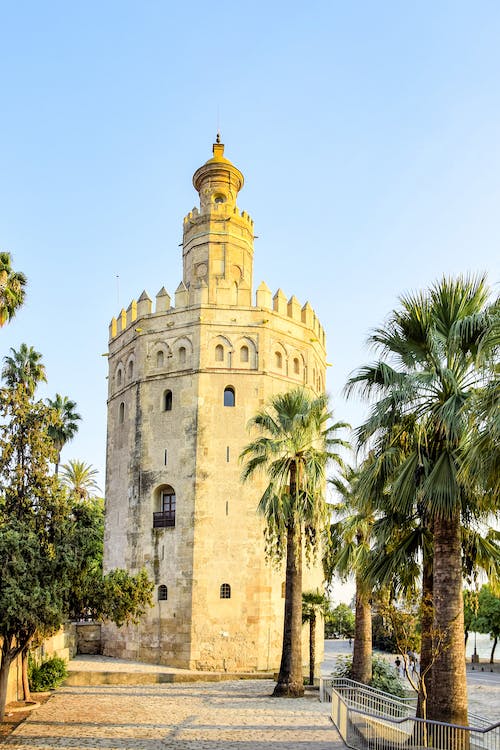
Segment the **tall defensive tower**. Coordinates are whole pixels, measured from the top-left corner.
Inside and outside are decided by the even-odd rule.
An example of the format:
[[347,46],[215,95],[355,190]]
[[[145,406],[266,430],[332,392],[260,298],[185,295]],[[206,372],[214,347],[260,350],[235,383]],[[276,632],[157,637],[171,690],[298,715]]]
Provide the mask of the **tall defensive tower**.
[[[255,509],[265,487],[264,479],[242,486],[238,456],[250,438],[245,425],[272,395],[302,384],[317,393],[325,388],[325,334],[308,302],[302,307],[294,295],[289,300],[280,289],[274,294],[261,282],[252,305],[253,220],[235,204],[244,181],[242,173],[224,156],[224,147],[217,137],[212,158],[197,170],[192,179],[201,201],[184,219],[183,246],[183,280],[175,291],[175,305],[163,287],[157,294],[155,308],[146,291],[110,324],[106,504],[105,569],[123,567],[134,573],[145,566],[155,582],[155,605],[137,627],[104,627],[104,653],[190,668],[234,671],[270,669],[279,666],[283,620],[284,571],[275,570],[265,559],[263,524]],[[304,567],[304,588],[321,586],[321,566]]]

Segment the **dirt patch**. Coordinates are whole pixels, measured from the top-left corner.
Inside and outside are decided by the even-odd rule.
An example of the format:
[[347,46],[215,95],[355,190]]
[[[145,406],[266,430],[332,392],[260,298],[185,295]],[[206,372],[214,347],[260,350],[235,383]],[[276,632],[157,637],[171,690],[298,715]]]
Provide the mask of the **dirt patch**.
[[[32,705],[23,710],[25,703],[21,701],[18,701],[7,704],[4,718],[0,723],[0,738],[10,735],[18,725],[22,723],[26,719],[33,709]],[[38,706],[48,701],[54,692],[46,692],[44,693],[32,693],[32,699]]]

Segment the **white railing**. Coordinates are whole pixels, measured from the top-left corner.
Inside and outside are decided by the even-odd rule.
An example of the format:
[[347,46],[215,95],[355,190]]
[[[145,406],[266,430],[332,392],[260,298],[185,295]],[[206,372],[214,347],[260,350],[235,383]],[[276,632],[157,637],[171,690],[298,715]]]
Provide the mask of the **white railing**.
[[[472,726],[465,727],[416,718],[414,714],[415,708],[382,692],[349,680],[330,678],[322,678],[320,685],[320,700],[332,702],[331,718],[345,743],[356,750],[415,750],[419,748],[433,748],[433,750],[500,750],[500,722],[492,725],[487,725],[487,720],[474,716],[468,716]],[[383,700],[387,701],[385,709]]]

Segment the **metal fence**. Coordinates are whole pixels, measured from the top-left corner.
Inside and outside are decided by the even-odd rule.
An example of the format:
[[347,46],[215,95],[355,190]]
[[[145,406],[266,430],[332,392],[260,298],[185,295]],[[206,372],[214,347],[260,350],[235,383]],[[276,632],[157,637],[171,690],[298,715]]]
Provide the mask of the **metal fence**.
[[470,715],[469,719],[471,726],[465,727],[421,719],[415,717],[415,706],[406,701],[401,701],[383,692],[343,678],[322,678],[320,685],[320,700],[331,702],[332,708],[331,714],[332,720],[345,743],[356,750],[415,750],[419,748],[433,748],[433,750],[500,750],[500,722],[488,726],[486,720]]

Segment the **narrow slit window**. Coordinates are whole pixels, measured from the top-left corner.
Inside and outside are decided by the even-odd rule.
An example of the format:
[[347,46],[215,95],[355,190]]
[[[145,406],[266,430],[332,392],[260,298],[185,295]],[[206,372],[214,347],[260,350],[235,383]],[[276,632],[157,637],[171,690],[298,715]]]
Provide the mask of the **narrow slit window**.
[[164,465],[167,466],[168,460],[168,453],[166,448],[164,451]]
[[222,345],[218,344],[215,348],[215,361],[222,362],[224,359],[224,349]]
[[279,352],[275,352],[275,365],[277,369],[281,369],[282,367],[283,360],[282,359],[282,354]]
[[164,363],[164,352],[161,350],[157,352],[156,363],[156,364],[158,368],[163,367]]
[[128,378],[131,379],[132,379],[134,371],[134,365],[133,361],[130,361],[128,365]]
[[172,391],[167,389],[164,393],[163,404],[163,410],[166,411],[171,411],[172,409]]
[[119,406],[119,424],[123,424],[124,420],[125,410],[125,406],[124,402],[121,402]]
[[227,446],[226,451],[226,462],[229,462],[230,460],[230,448],[231,447]]
[[245,345],[241,347],[240,352],[240,361],[246,363],[249,361],[249,351],[248,346]]
[[185,364],[186,360],[186,348],[182,346],[183,347],[180,347],[178,351],[179,359],[180,364]]

